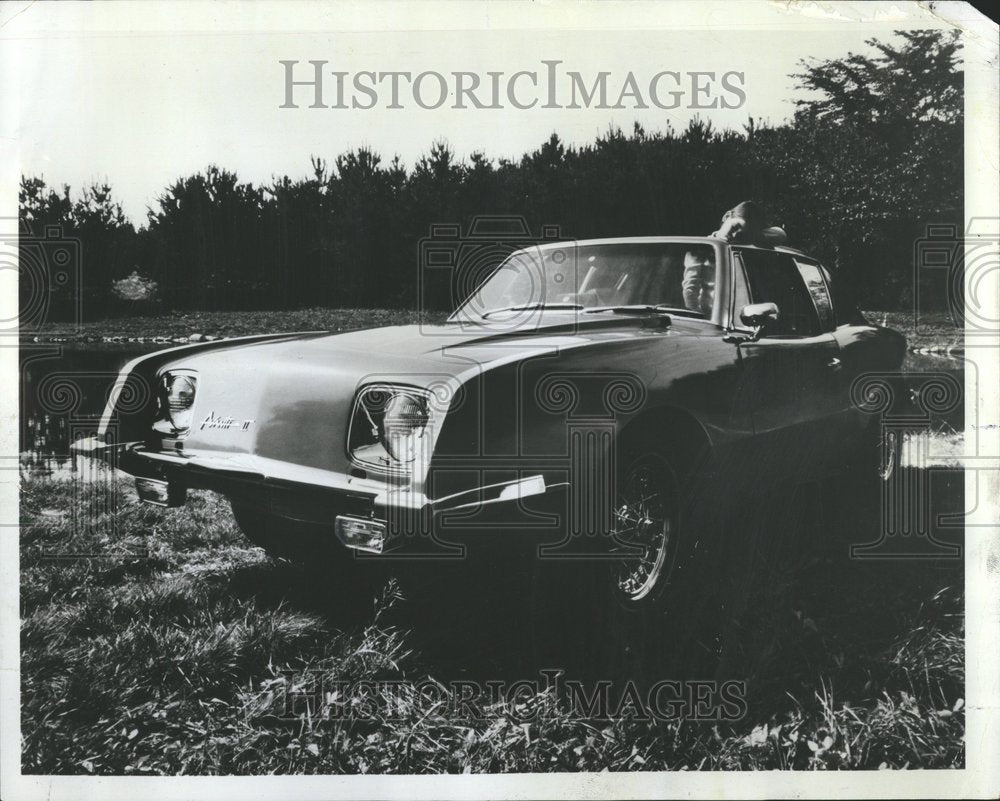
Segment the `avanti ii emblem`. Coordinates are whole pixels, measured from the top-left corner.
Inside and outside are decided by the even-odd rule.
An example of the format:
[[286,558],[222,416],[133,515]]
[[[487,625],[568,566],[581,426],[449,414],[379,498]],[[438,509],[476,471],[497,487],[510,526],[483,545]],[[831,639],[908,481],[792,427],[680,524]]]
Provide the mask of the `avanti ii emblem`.
[[255,421],[255,419],[245,419],[240,421],[230,416],[216,416],[215,412],[211,411],[206,417],[201,424],[200,429],[238,429],[242,431],[247,431]]

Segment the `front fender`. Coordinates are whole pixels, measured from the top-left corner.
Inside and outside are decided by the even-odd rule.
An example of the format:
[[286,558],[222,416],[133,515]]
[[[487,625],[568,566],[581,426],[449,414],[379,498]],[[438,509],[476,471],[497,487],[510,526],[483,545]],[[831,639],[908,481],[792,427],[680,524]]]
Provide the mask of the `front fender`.
[[135,358],[123,366],[113,386],[104,410],[98,434],[101,441],[110,444],[144,440],[155,417],[157,408],[156,389],[157,372],[166,364],[180,357],[210,351],[310,335],[321,335],[328,332],[292,332],[288,333],[255,335],[178,346],[161,350]]

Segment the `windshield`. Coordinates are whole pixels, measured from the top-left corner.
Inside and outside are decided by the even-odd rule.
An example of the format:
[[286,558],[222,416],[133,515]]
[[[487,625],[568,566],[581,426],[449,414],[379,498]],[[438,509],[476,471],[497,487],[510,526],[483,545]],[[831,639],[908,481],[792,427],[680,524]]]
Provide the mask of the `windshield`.
[[658,243],[616,243],[585,245],[570,244],[524,249],[511,255],[453,315],[453,319],[492,319],[538,311],[598,312],[603,309],[620,310],[630,307],[661,307],[700,317],[710,317],[714,299],[716,254],[714,247],[703,242],[662,242]]

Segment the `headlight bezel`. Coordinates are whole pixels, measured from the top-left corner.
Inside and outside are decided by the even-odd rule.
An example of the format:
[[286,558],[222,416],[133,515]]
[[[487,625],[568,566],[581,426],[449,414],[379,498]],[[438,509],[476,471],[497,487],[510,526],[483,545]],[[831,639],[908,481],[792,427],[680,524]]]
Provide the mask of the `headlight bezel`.
[[[351,409],[346,442],[348,456],[353,464],[363,468],[389,474],[413,474],[425,468],[429,461],[437,431],[443,414],[435,402],[438,398],[432,389],[399,383],[377,382],[360,387],[356,393]],[[413,414],[413,406],[420,410],[423,424],[411,425],[416,441],[392,443],[384,421],[392,406],[402,397],[410,401],[413,423],[421,423],[421,418]],[[403,426],[396,437],[404,437],[405,421],[401,419],[396,421]],[[404,458],[398,458],[401,450],[408,450]],[[400,408],[392,411],[405,418]]]

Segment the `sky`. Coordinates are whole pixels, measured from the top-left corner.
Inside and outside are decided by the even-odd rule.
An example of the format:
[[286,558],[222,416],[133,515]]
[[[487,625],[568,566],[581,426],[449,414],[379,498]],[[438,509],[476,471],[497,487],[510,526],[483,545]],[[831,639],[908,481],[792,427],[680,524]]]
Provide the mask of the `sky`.
[[[410,167],[436,140],[445,139],[461,158],[478,149],[491,157],[515,158],[541,145],[554,131],[568,144],[586,144],[615,125],[629,132],[636,120],[649,131],[684,127],[695,113],[719,127],[741,127],[751,116],[777,123],[791,117],[798,92],[792,77],[802,58],[832,58],[867,49],[863,40],[875,34],[891,39],[891,21],[866,27],[806,24],[779,30],[759,25],[707,30],[682,14],[684,3],[652,17],[593,22],[585,15],[518,30],[503,16],[447,14],[432,18],[363,14],[279,14],[277,6],[263,5],[260,13],[212,14],[227,5],[178,4],[183,13],[167,14],[160,4],[99,6],[99,12],[28,6],[0,30],[5,74],[17,84],[5,86],[3,136],[18,140],[21,174],[42,176],[51,185],[70,184],[74,191],[91,182],[109,181],[130,220],[141,225],[160,191],[171,182],[216,163],[257,184],[285,174],[296,179],[309,174],[311,154],[332,161],[338,153],[366,144],[388,161],[396,154]],[[310,90],[295,89],[299,108],[281,108],[285,93],[283,60],[298,60],[296,79],[311,76],[310,60],[327,60],[324,99],[328,104],[333,71],[473,72],[479,75],[526,70],[545,78],[543,60],[561,60],[560,71],[577,70],[589,83],[603,70],[614,95],[630,71],[641,88],[663,71],[716,73],[716,93],[722,73],[741,72],[745,103],[736,109],[541,109],[491,109],[419,108],[403,88],[405,109],[389,109],[385,82],[376,109],[309,108]],[[284,9],[312,11],[316,7],[297,4]]]

